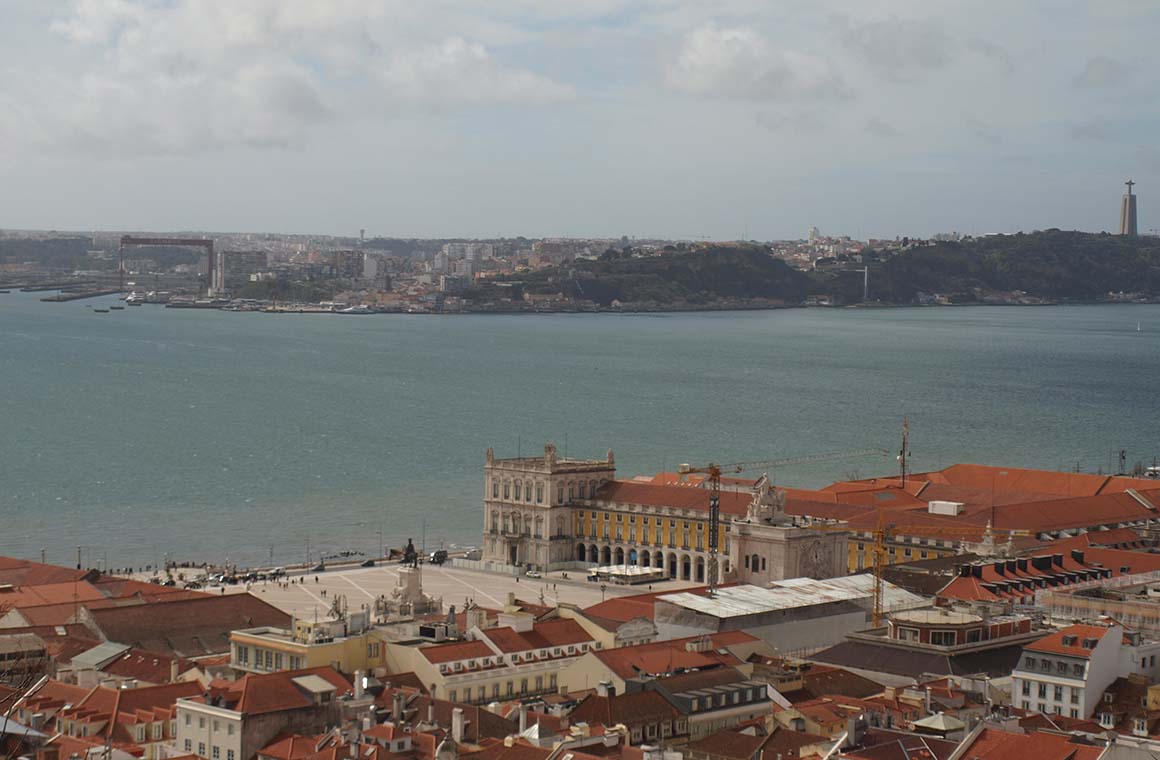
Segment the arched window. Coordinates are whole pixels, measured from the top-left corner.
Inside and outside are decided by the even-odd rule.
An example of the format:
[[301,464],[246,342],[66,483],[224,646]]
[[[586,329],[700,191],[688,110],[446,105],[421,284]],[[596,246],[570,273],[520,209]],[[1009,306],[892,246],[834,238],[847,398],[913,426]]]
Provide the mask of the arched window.
[[491,522],[491,526],[493,530],[500,530],[502,526],[500,519],[500,512],[497,510],[492,512]]
[[748,570],[750,567],[750,557],[746,554],[744,561],[745,568]]
[[761,560],[761,570],[764,571],[766,570],[766,558],[762,557]]
[[579,498],[584,499],[587,495],[587,487],[586,483],[582,482],[579,485]]
[[522,485],[520,481],[516,481],[514,485],[514,501],[518,501],[521,500],[521,493]]
[[750,565],[750,569],[757,572],[759,565],[759,556],[753,553]]
[[510,498],[510,481],[504,481],[503,488],[503,498],[506,500]]
[[499,481],[494,479],[492,481],[492,498],[499,498]]
[[543,503],[543,497],[544,487],[543,483],[536,483],[536,496],[535,500],[537,504]]

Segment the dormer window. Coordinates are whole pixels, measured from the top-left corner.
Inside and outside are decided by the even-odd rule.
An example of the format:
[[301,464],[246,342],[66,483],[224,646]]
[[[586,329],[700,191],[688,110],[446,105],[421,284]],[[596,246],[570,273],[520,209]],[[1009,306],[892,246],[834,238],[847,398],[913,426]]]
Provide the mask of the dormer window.
[[1148,723],[1146,718],[1136,718],[1134,721],[1133,732],[1139,736],[1146,736],[1148,733]]
[[1077,643],[1078,637],[1074,635],[1064,635],[1062,639],[1063,645],[1068,646],[1073,646]]
[[1086,638],[1083,642],[1083,648],[1091,650],[1095,648],[1098,644],[1098,640],[1093,638]]
[[1099,718],[1100,726],[1106,728],[1113,728],[1115,725],[1114,715],[1109,712],[1101,712]]
[[1103,696],[1104,696],[1104,701],[1107,705],[1113,703],[1114,699],[1114,694],[1111,692],[1105,692]]

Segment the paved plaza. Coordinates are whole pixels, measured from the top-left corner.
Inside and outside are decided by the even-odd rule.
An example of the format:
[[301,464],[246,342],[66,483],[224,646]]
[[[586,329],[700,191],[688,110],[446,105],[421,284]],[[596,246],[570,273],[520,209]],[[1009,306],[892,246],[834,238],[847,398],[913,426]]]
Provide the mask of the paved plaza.
[[[461,610],[468,599],[485,608],[502,608],[506,603],[508,592],[514,592],[519,599],[551,606],[564,602],[584,607],[612,597],[648,592],[649,586],[604,585],[585,581],[580,572],[570,573],[567,581],[558,572],[542,579],[519,578],[451,567],[423,564],[422,569],[423,589],[426,594],[443,600],[444,610],[452,605]],[[348,610],[372,604],[378,596],[389,596],[396,585],[399,564],[388,564],[372,568],[346,568],[302,575],[296,574],[282,581],[259,581],[250,585],[249,591],[260,598],[298,617],[326,616],[338,595],[345,595]],[[668,581],[652,585],[652,590],[679,590],[692,585],[686,582]],[[225,586],[225,593],[237,593],[246,591],[245,585]],[[210,587],[209,593],[221,593],[218,587]]]

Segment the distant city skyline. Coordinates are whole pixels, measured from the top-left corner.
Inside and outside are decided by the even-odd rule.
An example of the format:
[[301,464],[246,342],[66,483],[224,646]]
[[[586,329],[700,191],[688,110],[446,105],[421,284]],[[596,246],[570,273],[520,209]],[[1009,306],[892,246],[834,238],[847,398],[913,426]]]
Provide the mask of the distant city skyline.
[[11,0],[0,28],[0,162],[0,228],[76,230],[207,230],[399,237],[632,237],[678,239],[800,239],[810,227],[859,239],[957,232],[974,235],[1051,228],[1120,231],[1116,187],[1130,175],[1139,185],[1139,234],[1160,228],[1160,156],[1160,53],[1152,43],[1160,29],[1160,6],[1132,1],[1009,6],[886,0],[862,3],[650,0],[409,4],[378,0],[320,3],[303,0]]

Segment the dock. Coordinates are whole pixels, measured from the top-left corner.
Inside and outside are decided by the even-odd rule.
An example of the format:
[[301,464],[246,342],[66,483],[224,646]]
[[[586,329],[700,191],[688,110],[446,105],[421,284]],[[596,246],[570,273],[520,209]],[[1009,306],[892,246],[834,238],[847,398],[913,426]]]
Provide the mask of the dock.
[[66,302],[121,293],[119,289],[104,289],[102,290],[90,290],[69,292],[63,291],[57,295],[44,297],[39,300],[43,302]]

